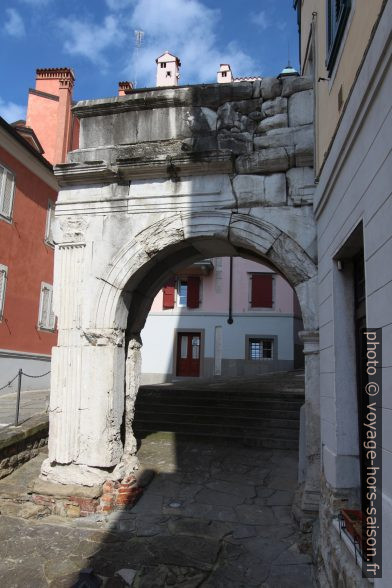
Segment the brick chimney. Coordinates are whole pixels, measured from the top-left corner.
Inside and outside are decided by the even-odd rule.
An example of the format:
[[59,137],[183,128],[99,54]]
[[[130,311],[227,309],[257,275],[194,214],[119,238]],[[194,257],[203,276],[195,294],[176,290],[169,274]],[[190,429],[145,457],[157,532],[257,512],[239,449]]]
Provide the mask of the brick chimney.
[[132,92],[133,88],[133,86],[132,82],[126,81],[120,81],[118,84],[118,96],[123,96]]
[[72,69],[66,68],[36,69],[36,88],[29,90],[26,125],[34,130],[44,150],[44,156],[53,164],[64,162],[69,151],[78,147],[79,139],[79,121],[71,113],[72,101],[72,95],[75,78]]

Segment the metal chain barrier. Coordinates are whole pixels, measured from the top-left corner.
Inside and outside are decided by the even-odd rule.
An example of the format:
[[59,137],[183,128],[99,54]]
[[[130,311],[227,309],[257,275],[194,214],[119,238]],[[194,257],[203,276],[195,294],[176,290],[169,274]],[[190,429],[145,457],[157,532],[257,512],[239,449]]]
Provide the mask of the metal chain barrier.
[[45,376],[49,374],[51,370],[43,374],[39,375],[31,375],[24,373],[22,369],[19,370],[15,377],[4,386],[0,388],[0,392],[1,391],[11,386],[12,383],[18,378],[16,405],[15,421],[14,425],[17,426],[19,422],[20,401],[21,391],[22,377],[23,375],[29,378],[37,379]]

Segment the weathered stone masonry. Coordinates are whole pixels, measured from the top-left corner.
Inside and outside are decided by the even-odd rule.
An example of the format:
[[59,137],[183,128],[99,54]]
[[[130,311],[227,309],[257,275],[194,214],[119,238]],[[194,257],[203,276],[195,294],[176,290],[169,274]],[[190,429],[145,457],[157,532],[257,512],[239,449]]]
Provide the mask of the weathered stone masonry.
[[[135,91],[127,96],[78,103],[74,109],[81,121],[81,148],[69,154],[68,162],[55,168],[61,188],[56,209],[54,302],[59,332],[58,346],[54,349],[51,389],[49,459],[43,465],[41,477],[55,483],[91,486],[124,478],[137,468],[136,445],[131,426],[140,373],[140,336],[153,296],[179,266],[211,256],[242,255],[269,263],[288,279],[297,292],[303,314],[306,370],[305,451],[303,461],[306,472],[303,508],[315,511],[319,492],[319,393],[316,252],[316,234],[312,208],[313,186],[313,100],[310,80],[300,77],[283,79],[267,78],[262,81]],[[126,425],[125,440],[120,436],[123,419]]]

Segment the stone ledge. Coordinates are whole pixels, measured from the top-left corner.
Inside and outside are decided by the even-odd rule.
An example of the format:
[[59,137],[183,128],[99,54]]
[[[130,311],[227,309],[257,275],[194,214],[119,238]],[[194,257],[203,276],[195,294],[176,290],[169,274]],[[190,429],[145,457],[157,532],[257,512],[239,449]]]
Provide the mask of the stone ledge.
[[40,414],[29,419],[18,427],[8,427],[0,431],[0,479],[3,479],[24,463],[37,456],[41,449],[47,444],[48,432],[48,414]]
[[32,417],[17,427],[8,427],[0,431],[0,461],[2,458],[2,449],[8,448],[40,433],[48,432],[48,414],[40,414]]

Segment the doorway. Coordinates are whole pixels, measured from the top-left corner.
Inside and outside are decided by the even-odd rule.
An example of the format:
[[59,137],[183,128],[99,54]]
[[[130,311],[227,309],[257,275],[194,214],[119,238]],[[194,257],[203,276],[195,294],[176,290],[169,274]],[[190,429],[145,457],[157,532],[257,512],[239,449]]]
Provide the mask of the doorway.
[[201,332],[177,332],[177,351],[176,376],[181,377],[200,377],[200,358],[201,336]]

